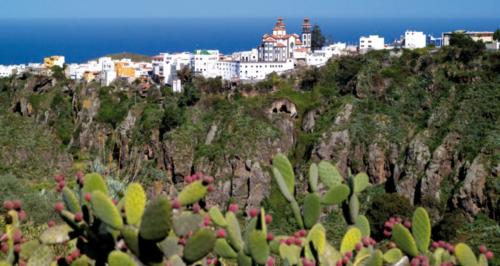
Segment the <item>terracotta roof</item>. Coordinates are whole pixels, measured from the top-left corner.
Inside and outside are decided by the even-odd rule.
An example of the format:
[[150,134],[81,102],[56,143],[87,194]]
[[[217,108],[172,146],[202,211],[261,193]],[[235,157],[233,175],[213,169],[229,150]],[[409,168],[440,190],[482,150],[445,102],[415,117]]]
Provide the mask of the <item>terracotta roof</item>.
[[287,46],[281,43],[277,43],[277,45],[275,46],[280,47],[285,47]]
[[300,39],[296,39],[295,43],[298,45],[301,45],[302,43]]
[[264,42],[276,42],[276,40],[272,37],[266,37],[268,38],[264,39]]

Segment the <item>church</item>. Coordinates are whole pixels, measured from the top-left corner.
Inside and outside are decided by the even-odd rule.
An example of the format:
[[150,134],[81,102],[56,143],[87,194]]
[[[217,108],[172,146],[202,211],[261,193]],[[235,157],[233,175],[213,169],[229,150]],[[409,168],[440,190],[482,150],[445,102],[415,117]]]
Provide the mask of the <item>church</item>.
[[311,42],[312,36],[310,20],[307,18],[304,19],[302,27],[302,33],[300,36],[297,34],[287,34],[285,24],[281,16],[277,21],[273,30],[272,34],[263,34],[262,41],[258,49],[258,53],[259,61],[264,62],[283,62],[294,57],[294,52],[308,53],[311,48]]

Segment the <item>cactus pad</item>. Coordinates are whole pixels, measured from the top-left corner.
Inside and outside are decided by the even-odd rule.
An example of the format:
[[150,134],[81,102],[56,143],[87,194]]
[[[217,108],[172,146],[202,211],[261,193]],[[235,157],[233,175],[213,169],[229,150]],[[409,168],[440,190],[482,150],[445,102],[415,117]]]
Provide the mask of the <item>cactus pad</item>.
[[272,168],[273,174],[273,175],[280,190],[284,198],[288,200],[290,202],[294,201],[293,192],[293,190],[290,190],[289,187],[286,182],[280,171],[275,167]]
[[23,245],[22,243],[21,251],[19,255],[20,258],[24,260],[26,260],[33,254],[36,249],[40,247],[40,242],[37,240],[33,240],[26,242]]
[[319,176],[321,181],[327,186],[330,188],[341,184],[343,180],[343,178],[335,166],[330,163],[326,161],[321,161],[318,165]]
[[188,234],[190,232],[194,232],[199,229],[201,222],[202,224],[203,219],[201,215],[192,213],[190,212],[183,212],[179,215],[177,215],[173,217],[173,228],[176,235],[180,237],[180,236],[184,236]]
[[294,195],[295,181],[295,177],[293,169],[291,164],[287,157],[283,154],[279,153],[273,159],[273,163],[272,161],[273,168],[274,168],[278,169],[282,176],[288,190],[292,196]]
[[29,259],[27,265],[30,266],[41,266],[50,265],[52,262],[54,258],[53,252],[51,248],[49,246],[45,245],[40,245],[33,253]]
[[140,255],[139,252],[140,251],[139,246],[139,237],[138,229],[132,226],[129,225],[122,227],[121,234],[127,246],[132,252],[138,256]]
[[306,229],[310,229],[311,228],[316,224],[320,217],[321,208],[320,203],[320,196],[316,193],[310,193],[308,194],[307,194],[304,200],[303,211],[304,221],[304,225]]
[[351,223],[354,223],[356,220],[359,214],[360,205],[359,200],[356,194],[352,194],[349,201],[349,216]]
[[40,236],[40,241],[44,244],[61,244],[66,242],[70,240],[69,233],[71,229],[68,225],[64,224],[60,225],[59,225],[51,227],[44,231]]
[[279,249],[279,253],[280,257],[286,260],[287,260],[290,265],[296,265],[299,263],[300,259],[300,254],[301,248],[297,246],[293,245],[280,244]]
[[339,204],[346,200],[348,197],[350,193],[350,189],[347,185],[341,184],[342,185],[338,185],[334,186],[328,190],[325,194],[322,199],[322,203],[328,205]]
[[62,191],[62,198],[66,208],[67,209],[73,213],[81,212],[81,207],[77,198],[75,194],[72,190],[67,187],[64,187]]
[[131,183],[127,188],[124,199],[124,204],[126,217],[129,224],[136,225],[140,223],[145,208],[146,202],[146,195],[143,188],[141,184],[135,183]]
[[186,186],[179,194],[178,199],[181,205],[184,206],[188,205],[193,204],[204,198],[207,192],[207,186],[203,185],[202,181],[200,180],[192,183]]
[[97,173],[92,173],[90,174],[86,174],[83,188],[83,192],[86,193],[91,193],[94,191],[100,191],[104,193],[104,194],[108,194],[108,191],[106,183],[101,175]]
[[358,215],[355,221],[355,226],[360,229],[361,233],[362,231],[362,236],[370,236],[370,225],[368,219],[363,215]]
[[156,241],[160,241],[164,239],[167,235],[171,228],[172,224],[172,209],[169,201],[166,197],[162,196],[156,198],[147,205],[144,213],[142,217],[140,229],[139,233],[141,237],[147,240]]
[[369,185],[369,178],[367,174],[365,173],[358,173],[357,175],[353,177],[353,189],[354,193],[359,193],[366,189]]
[[383,256],[384,261],[385,261],[390,264],[394,264],[398,262],[403,256],[403,254],[400,249],[396,248],[395,248],[388,250]]
[[270,253],[270,251],[269,246],[267,242],[266,235],[263,231],[257,230],[253,230],[249,233],[248,238],[248,246],[252,259],[258,264],[262,264],[260,265],[266,264],[267,259]]
[[200,260],[212,251],[214,245],[216,240],[216,238],[213,232],[207,229],[200,229],[193,235],[188,239],[184,249],[184,256],[185,261],[191,264]]
[[166,258],[169,258],[175,255],[182,256],[183,251],[181,245],[178,245],[178,238],[173,236],[169,236],[159,243],[158,242],[158,246],[163,253]]
[[119,251],[113,251],[109,254],[108,259],[108,265],[111,266],[135,266],[137,265],[133,259],[127,254],[123,252]]
[[353,251],[355,248],[356,244],[360,242],[362,238],[362,234],[360,230],[356,227],[351,227],[346,233],[343,238],[341,243],[340,252],[343,254],[349,251]]
[[463,243],[460,243],[455,246],[455,255],[458,260],[462,266],[472,266],[477,265],[477,259],[475,255],[469,246]]
[[209,215],[214,224],[221,227],[227,227],[228,224],[227,223],[223,215],[219,209],[219,208],[215,207],[211,207],[209,211]]
[[424,208],[420,207],[415,210],[412,220],[412,233],[418,248],[422,252],[426,252],[429,248],[431,237],[431,225],[429,217],[427,212]]
[[229,242],[234,249],[238,251],[240,251],[243,247],[243,240],[241,235],[241,231],[240,227],[239,222],[233,212],[227,212],[225,217],[228,225],[226,229],[228,234],[228,238]]
[[309,187],[312,193],[313,192],[317,192],[318,188],[318,179],[319,177],[318,168],[317,164],[313,163],[310,165],[309,172]]
[[238,254],[233,249],[225,239],[221,238],[219,239],[217,239],[215,243],[214,250],[217,255],[224,258],[236,259]]
[[92,208],[96,217],[97,217],[109,226],[114,229],[119,230],[123,227],[123,221],[119,211],[109,197],[105,195],[102,191],[97,190],[92,193],[91,204]]
[[401,224],[397,224],[393,226],[392,234],[392,238],[396,245],[401,249],[407,254],[413,257],[417,256],[418,254],[418,249],[415,241],[409,230],[402,225]]

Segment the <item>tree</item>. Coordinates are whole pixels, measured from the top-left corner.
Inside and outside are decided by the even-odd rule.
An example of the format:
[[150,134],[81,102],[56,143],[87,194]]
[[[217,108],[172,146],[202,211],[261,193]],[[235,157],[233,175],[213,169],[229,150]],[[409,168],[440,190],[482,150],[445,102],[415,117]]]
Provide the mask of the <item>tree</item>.
[[475,41],[469,36],[462,33],[453,33],[450,38],[450,46],[455,48],[459,50],[458,59],[464,63],[467,63],[471,61],[481,55],[486,48],[484,43],[481,41]]
[[312,31],[311,42],[311,49],[314,50],[312,51],[321,49],[324,45],[326,40],[325,36],[323,35],[320,27],[316,23],[316,26],[315,24]]
[[494,33],[493,38],[494,40],[499,41],[500,41],[500,29],[497,29]]

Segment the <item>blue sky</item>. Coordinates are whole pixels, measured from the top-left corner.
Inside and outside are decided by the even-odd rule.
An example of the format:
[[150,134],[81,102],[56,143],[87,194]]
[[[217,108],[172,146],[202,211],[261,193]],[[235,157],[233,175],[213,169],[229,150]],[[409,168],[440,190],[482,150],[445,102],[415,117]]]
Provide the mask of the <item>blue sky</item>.
[[286,17],[373,17],[398,18],[403,17],[420,18],[424,17],[461,18],[500,18],[500,0],[361,0],[1,0],[0,9],[0,18],[90,18],[159,17],[163,18],[178,17],[274,17],[280,15]]

